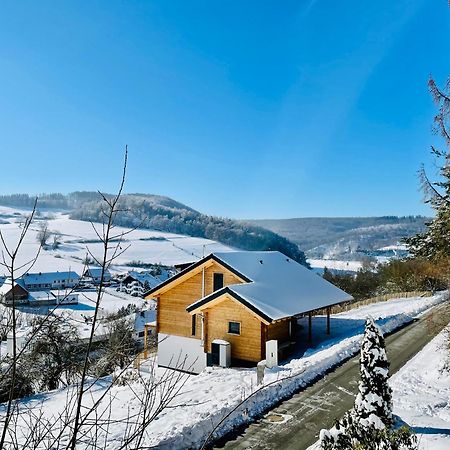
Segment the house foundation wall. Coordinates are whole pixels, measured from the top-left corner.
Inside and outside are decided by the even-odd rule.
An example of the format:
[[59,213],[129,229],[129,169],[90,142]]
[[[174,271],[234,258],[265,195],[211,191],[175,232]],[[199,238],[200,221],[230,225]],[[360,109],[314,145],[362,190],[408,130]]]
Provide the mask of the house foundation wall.
[[207,365],[207,356],[201,343],[201,340],[197,339],[189,338],[161,333],[158,333],[158,348],[157,357],[158,365],[197,374],[201,372]]

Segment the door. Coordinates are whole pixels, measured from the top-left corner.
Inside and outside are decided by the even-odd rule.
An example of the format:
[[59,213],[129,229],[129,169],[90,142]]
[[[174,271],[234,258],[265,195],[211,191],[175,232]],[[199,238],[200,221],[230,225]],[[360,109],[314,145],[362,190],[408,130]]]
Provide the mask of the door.
[[211,364],[214,365],[219,365],[220,361],[220,345],[215,343],[212,343],[211,346]]

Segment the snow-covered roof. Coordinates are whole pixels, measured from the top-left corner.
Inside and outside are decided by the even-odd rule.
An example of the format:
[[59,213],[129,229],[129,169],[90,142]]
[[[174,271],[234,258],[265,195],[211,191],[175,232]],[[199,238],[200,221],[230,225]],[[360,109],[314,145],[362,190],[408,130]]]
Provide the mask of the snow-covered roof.
[[156,310],[152,310],[148,309],[140,312],[135,313],[135,329],[139,328],[143,328],[147,323],[154,322],[156,318]]
[[130,277],[135,280],[139,282],[143,285],[147,283],[150,289],[160,284],[162,282],[159,279],[147,272],[130,271],[123,281],[126,282],[128,277]]
[[[84,272],[84,276],[89,276],[93,278],[97,278],[101,277],[102,272],[102,268],[89,268]],[[109,276],[111,274],[107,268],[104,273],[105,273],[106,276]]]
[[55,298],[51,292],[49,291],[32,291],[34,292],[30,293],[31,301],[32,299],[39,300],[54,300]]
[[300,314],[350,300],[351,296],[310,270],[279,252],[273,251],[263,252],[240,251],[236,252],[213,253],[208,257],[213,257],[246,277],[252,281],[227,286],[195,302],[187,307],[188,311],[192,311],[227,292],[237,298],[269,321],[276,320]]
[[77,280],[81,277],[75,272],[73,271],[65,271],[61,272],[57,271],[58,272],[48,272],[30,273],[26,273],[22,278],[26,285],[37,284],[51,284],[53,283],[71,279],[72,280]]
[[[7,278],[4,282],[0,287],[0,295],[5,295],[12,289],[11,278]],[[14,286],[18,285],[25,289],[20,279],[18,279],[14,281]]]

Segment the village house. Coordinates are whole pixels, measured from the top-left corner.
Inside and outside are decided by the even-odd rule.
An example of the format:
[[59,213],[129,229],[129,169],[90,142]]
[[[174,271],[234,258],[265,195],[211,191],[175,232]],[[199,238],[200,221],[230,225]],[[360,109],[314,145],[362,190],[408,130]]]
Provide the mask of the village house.
[[[87,268],[83,274],[83,277],[86,281],[91,282],[94,284],[99,284],[101,279],[102,272],[102,268]],[[103,280],[103,281],[108,283],[111,281],[112,277],[110,272],[106,269],[104,273]]]
[[76,292],[62,290],[51,290],[47,291],[34,291],[30,294],[29,298],[29,302],[31,306],[51,305],[65,305],[78,304],[78,293]]
[[26,273],[22,278],[25,288],[29,291],[37,291],[53,289],[60,289],[73,288],[79,284],[80,277],[75,271],[65,271],[61,272],[57,271],[57,272]]
[[14,283],[11,283],[11,278],[6,278],[4,282],[0,287],[0,302],[8,306],[13,305],[13,296],[15,305],[20,305],[27,304],[28,302],[29,293],[20,280],[15,280]]
[[161,280],[154,276],[150,273],[145,271],[141,272],[135,271],[129,271],[127,275],[123,278],[120,284],[120,291],[125,292],[132,296],[142,297],[146,292],[160,284]]
[[145,338],[152,336],[156,327],[156,310],[155,305],[149,304],[147,308],[134,313],[134,337],[140,344],[144,344]]
[[330,324],[329,317],[330,307],[353,298],[305,267],[278,252],[260,252],[240,251],[224,253],[214,253],[189,266],[147,293],[145,298],[157,300],[158,365],[198,373],[208,365],[228,366],[232,361],[236,364],[254,364],[266,358],[266,348],[272,355],[288,348],[293,344],[298,316],[309,315],[310,328],[312,311],[326,309],[328,317],[327,325],[329,333]]

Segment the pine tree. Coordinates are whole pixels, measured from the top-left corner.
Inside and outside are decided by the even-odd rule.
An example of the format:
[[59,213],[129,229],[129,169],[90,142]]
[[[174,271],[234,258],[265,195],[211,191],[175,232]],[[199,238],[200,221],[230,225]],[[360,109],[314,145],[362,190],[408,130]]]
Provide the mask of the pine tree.
[[439,181],[431,181],[423,167],[420,173],[422,188],[425,195],[425,201],[435,210],[435,218],[427,224],[427,231],[405,240],[413,256],[429,258],[447,258],[450,254],[450,153],[448,149],[450,149],[450,77],[442,91],[431,78],[429,82],[429,88],[437,106],[438,111],[434,119],[435,126],[434,131],[443,139],[444,150],[432,146],[431,151],[439,168]]
[[383,334],[372,318],[367,318],[363,340],[361,345],[360,362],[360,368],[361,380],[359,384],[359,391],[356,397],[354,408],[345,414],[343,418],[336,422],[335,426],[329,430],[320,430],[320,445],[323,450],[345,450],[354,449],[377,450],[381,449],[385,450],[416,449],[416,439],[406,427],[398,430],[392,430],[392,393],[388,384],[389,368]]
[[381,429],[392,425],[392,392],[388,383],[389,371],[389,364],[386,353],[384,338],[382,332],[370,316],[366,322],[363,341],[361,346],[360,361],[360,370],[361,380],[359,384],[359,391],[355,400],[355,405],[354,409],[356,418],[361,425],[368,424],[374,425],[376,428]]

